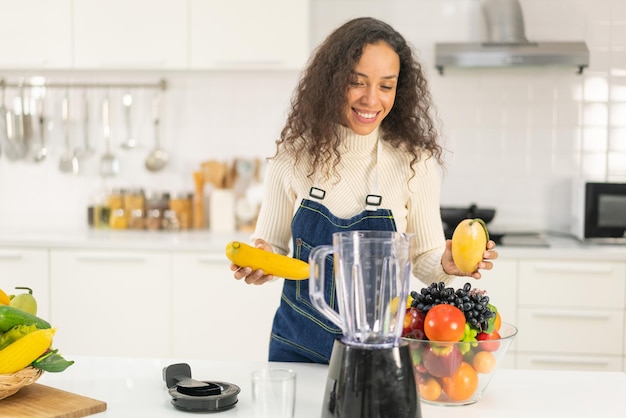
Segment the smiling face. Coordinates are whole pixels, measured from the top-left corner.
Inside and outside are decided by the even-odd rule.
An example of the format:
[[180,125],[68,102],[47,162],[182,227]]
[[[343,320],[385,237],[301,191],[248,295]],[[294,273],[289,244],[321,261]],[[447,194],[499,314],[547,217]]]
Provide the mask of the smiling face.
[[368,44],[364,46],[362,56],[354,68],[347,96],[346,125],[359,135],[368,135],[381,125],[382,121],[392,109],[395,99],[400,66],[400,60],[398,54],[386,43],[381,41],[375,44]]

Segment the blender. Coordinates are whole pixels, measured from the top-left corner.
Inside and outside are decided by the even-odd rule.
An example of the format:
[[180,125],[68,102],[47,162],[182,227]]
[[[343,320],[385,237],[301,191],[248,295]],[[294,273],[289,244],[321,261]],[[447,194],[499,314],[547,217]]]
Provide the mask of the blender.
[[[401,338],[411,275],[411,251],[414,235],[385,231],[351,231],[333,233],[333,245],[315,247],[309,257],[311,273],[309,288],[311,302],[319,311],[341,329],[343,336],[334,342],[330,361],[321,418],[422,418],[409,347]],[[324,296],[326,259],[333,258],[338,312],[331,308]]]

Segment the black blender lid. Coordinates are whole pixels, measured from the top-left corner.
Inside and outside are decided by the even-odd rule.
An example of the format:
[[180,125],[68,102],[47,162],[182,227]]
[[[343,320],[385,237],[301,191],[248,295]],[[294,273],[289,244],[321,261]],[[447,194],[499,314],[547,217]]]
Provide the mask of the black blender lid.
[[205,382],[207,385],[196,389],[183,386],[174,386],[169,388],[169,392],[172,397],[171,403],[177,408],[182,410],[196,412],[205,411],[215,412],[224,411],[232,408],[237,404],[238,400],[237,396],[240,392],[240,388],[234,384],[226,382]]
[[215,382],[195,380],[191,378],[191,367],[186,363],[179,363],[168,366],[163,369],[163,377],[172,399],[171,403],[178,409],[190,412],[219,412],[233,408],[238,402],[237,396],[240,392],[240,388],[234,384],[226,382]]

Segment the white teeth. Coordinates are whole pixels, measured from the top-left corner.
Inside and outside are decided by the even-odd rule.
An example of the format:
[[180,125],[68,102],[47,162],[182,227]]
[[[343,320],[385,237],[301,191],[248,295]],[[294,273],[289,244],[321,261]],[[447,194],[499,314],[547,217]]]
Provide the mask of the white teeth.
[[356,113],[361,117],[363,118],[370,119],[374,118],[376,115],[376,113],[362,113],[357,111]]

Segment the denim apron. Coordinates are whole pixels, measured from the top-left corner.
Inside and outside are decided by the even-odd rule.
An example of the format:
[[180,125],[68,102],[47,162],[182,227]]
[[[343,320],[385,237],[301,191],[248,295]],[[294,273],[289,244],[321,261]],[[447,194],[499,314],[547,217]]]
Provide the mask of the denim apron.
[[[323,363],[328,365],[334,340],[342,336],[342,331],[316,309],[312,304],[309,297],[309,280],[284,280],[281,302],[274,318],[269,349],[269,361]],[[391,210],[378,208],[382,202],[382,197],[378,195],[378,173],[374,172],[373,193],[366,197],[366,210],[350,218],[340,218],[332,214],[322,203],[326,191],[313,186],[308,194],[311,199],[303,199],[292,220],[293,257],[307,262],[312,249],[321,245],[332,245],[332,233],[359,230],[397,231]],[[332,255],[326,258],[324,291],[326,301],[331,308],[337,310],[337,306]],[[379,155],[382,147],[378,144]]]

